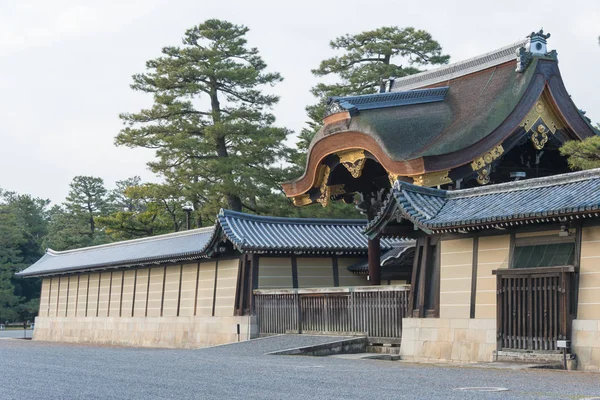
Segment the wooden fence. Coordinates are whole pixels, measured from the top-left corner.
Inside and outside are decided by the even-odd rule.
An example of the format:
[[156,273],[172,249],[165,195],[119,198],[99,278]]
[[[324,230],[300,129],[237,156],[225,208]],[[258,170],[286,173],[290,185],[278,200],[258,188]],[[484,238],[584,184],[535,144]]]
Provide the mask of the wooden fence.
[[290,332],[305,333],[348,334],[364,334],[372,338],[400,339],[402,332],[402,320],[407,314],[410,286],[399,285],[395,286],[378,286],[339,288],[260,290],[255,290],[255,311],[260,334],[273,334]]
[[494,271],[497,276],[497,327],[498,349],[539,350],[552,351],[557,350],[557,340],[570,340],[571,325],[570,304],[570,290],[574,267],[555,267],[553,268],[519,269],[507,269]]

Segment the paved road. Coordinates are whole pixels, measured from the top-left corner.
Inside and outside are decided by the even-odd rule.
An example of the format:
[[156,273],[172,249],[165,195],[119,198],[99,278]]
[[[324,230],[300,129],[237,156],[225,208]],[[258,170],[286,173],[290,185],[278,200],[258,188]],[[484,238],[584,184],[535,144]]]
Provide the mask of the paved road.
[[[265,352],[297,345],[297,339],[286,337],[197,350],[142,349],[60,344],[19,340],[0,340],[0,358],[2,365],[0,376],[0,398],[5,399],[39,398],[48,399],[333,399],[485,399],[524,398],[575,399],[600,395],[600,375],[594,374],[532,370],[522,371],[448,367],[369,360],[350,360],[331,357],[267,356]],[[467,392],[454,390],[460,387],[483,387],[504,387],[510,390],[503,392]]]
[[[21,330],[1,330],[0,333],[0,339],[3,338],[23,338],[24,336],[24,332],[21,328]],[[28,330],[26,331],[26,335],[27,339],[32,337],[33,330]]]

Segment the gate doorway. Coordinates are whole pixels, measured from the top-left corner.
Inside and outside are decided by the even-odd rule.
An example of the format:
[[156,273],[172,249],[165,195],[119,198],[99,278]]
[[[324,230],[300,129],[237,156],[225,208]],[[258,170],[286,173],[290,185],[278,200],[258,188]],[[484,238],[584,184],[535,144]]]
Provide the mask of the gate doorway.
[[498,350],[557,351],[557,340],[570,340],[572,319],[571,310],[571,288],[573,284],[575,272],[573,266],[523,269],[512,268],[493,271],[497,278],[497,338]]

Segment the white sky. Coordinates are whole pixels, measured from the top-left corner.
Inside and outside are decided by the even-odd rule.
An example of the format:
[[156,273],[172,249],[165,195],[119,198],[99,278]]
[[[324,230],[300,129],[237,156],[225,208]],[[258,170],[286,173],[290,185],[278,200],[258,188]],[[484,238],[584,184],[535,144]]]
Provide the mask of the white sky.
[[497,1],[475,0],[384,1],[380,0],[297,1],[271,0],[105,0],[101,1],[37,0],[2,0],[0,4],[0,187],[62,202],[68,191],[68,184],[75,175],[101,176],[109,188],[118,180],[140,174],[144,180],[157,180],[144,164],[153,157],[150,151],[115,147],[112,140],[121,128],[118,113],[137,111],[150,105],[150,97],[130,90],[131,75],[144,71],[144,62],[159,55],[162,46],[179,44],[185,30],[210,18],[224,19],[250,27],[249,44],[258,47],[270,70],[280,72],[286,80],[274,89],[282,98],[274,111],[279,124],[298,132],[305,121],[304,106],[314,101],[308,90],[316,81],[309,71],[330,55],[329,40],[345,33],[355,33],[388,25],[411,26],[429,31],[455,62],[513,43],[541,27],[552,35],[547,46],[558,51],[561,71],[567,87],[578,107],[584,109],[595,122],[600,121],[599,71],[600,63],[600,0]]

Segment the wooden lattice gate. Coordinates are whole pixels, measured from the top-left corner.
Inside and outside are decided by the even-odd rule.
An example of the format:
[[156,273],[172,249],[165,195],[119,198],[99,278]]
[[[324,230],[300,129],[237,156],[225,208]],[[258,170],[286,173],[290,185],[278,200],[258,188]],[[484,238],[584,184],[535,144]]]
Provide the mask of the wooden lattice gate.
[[570,306],[571,288],[574,272],[574,267],[552,267],[550,268],[515,269],[498,270],[493,272],[497,275],[497,330],[498,350],[509,349],[537,351],[548,351],[557,350],[557,340],[570,340],[571,332],[571,310]]
[[378,286],[338,288],[256,290],[254,294],[257,323],[261,335],[293,332],[297,333],[342,334],[364,334],[373,339],[400,339],[402,334],[402,319],[407,315],[410,287],[406,285],[397,285],[393,286]]

